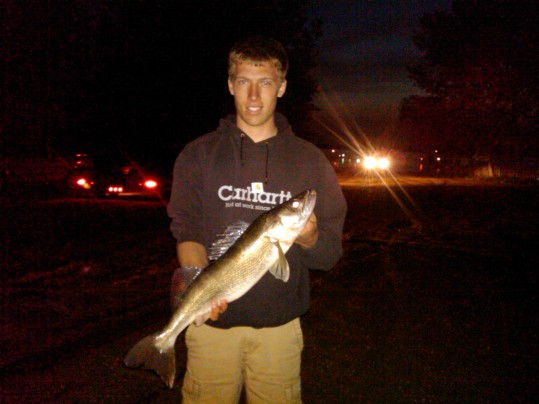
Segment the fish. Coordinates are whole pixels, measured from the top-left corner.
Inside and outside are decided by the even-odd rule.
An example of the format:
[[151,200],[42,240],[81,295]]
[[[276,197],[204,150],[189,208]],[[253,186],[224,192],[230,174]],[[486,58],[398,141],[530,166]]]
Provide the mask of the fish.
[[281,204],[258,216],[223,254],[206,268],[187,286],[178,301],[176,308],[167,324],[161,330],[142,339],[130,349],[124,359],[124,364],[130,368],[141,368],[153,370],[169,388],[173,387],[176,375],[175,354],[175,343],[178,336],[192,323],[199,324],[211,310],[211,303],[223,300],[230,302],[238,299],[250,290],[268,271],[277,279],[287,282],[291,273],[285,255],[305,226],[315,206],[317,195],[315,190],[307,189]]

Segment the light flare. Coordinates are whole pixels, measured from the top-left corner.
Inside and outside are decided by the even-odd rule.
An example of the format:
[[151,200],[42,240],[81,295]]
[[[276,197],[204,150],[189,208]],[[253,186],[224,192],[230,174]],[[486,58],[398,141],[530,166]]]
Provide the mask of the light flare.
[[[333,101],[329,99],[326,92],[321,90],[321,100],[324,104],[325,108],[329,112],[334,128],[322,120],[320,116],[316,115],[314,117],[317,122],[325,129],[342,145],[360,156],[364,166],[374,163],[370,158],[374,153],[375,149],[372,144],[368,136],[358,125],[348,109],[337,97],[333,97]],[[381,182],[404,213],[410,218],[415,220],[415,214],[410,210],[399,196],[391,185],[388,180],[395,184],[400,191],[414,208],[417,212],[419,208],[405,189],[389,168],[389,159],[381,161],[382,167],[378,167],[368,170],[369,173],[373,173]]]

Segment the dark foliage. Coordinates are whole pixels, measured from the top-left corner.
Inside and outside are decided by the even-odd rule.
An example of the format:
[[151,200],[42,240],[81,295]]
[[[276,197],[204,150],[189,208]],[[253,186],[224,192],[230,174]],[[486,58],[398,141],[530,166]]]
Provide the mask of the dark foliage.
[[262,5],[240,0],[226,2],[213,0],[195,1],[136,1],[82,0],[77,2],[28,0],[2,2],[0,30],[1,64],[3,68],[1,86],[3,104],[0,115],[1,144],[3,149],[12,153],[47,152],[51,148],[107,148],[112,144],[143,159],[171,159],[184,143],[217,126],[218,118],[233,110],[226,84],[226,56],[231,44],[241,36],[259,33],[273,36],[283,42],[289,52],[291,63],[288,92],[281,106],[299,128],[310,109],[315,86],[309,72],[313,64],[314,42],[319,35],[318,24],[309,21],[304,12],[309,0],[271,0]]
[[404,100],[401,109],[401,122],[410,139],[410,143],[430,147],[441,147],[446,151],[473,157],[485,157],[495,161],[502,161],[520,156],[537,157],[537,112],[539,104],[537,80],[537,3],[530,0],[493,0],[467,1],[455,0],[451,13],[426,14],[421,20],[421,27],[414,37],[414,42],[424,55],[420,64],[409,68],[410,76],[415,83],[426,92],[426,96],[413,96]]

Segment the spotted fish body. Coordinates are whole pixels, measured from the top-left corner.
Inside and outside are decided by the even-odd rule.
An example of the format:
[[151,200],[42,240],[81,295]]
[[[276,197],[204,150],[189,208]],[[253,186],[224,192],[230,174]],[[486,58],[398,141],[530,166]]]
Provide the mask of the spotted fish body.
[[177,337],[187,326],[211,311],[211,302],[218,302],[224,299],[231,302],[241,297],[257,283],[268,271],[278,279],[287,282],[289,277],[289,269],[285,254],[303,229],[314,208],[316,201],[316,191],[306,190],[282,204],[259,216],[221,257],[207,268],[186,288],[168,324],[158,333],[147,336],[135,345],[126,356],[124,362],[129,367],[142,367],[154,370],[168,387],[172,388],[175,378],[175,354],[174,347]]

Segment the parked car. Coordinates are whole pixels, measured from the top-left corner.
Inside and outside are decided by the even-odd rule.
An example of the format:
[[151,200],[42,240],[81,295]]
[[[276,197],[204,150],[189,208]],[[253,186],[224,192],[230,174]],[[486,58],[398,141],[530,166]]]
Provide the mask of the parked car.
[[163,190],[163,182],[157,175],[139,167],[133,164],[119,165],[111,165],[104,167],[96,165],[89,169],[80,169],[74,171],[70,183],[81,192],[97,197],[110,198],[161,198],[161,194]]
[[107,197],[141,197],[160,198],[161,182],[156,175],[144,171],[138,167],[131,165],[120,167],[119,172],[113,173],[104,179],[102,185],[102,194]]

